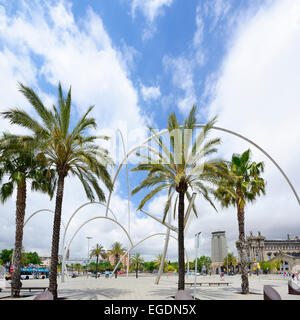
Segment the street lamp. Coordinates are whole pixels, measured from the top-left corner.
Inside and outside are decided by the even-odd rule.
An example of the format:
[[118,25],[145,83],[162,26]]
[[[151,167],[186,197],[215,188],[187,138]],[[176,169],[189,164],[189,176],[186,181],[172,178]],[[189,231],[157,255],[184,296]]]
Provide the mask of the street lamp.
[[88,236],[86,237],[88,241],[88,251],[87,266],[87,279],[88,277],[88,271],[89,257],[89,240],[93,238]]
[[197,269],[197,253],[199,246],[199,237],[201,233],[202,232],[197,232],[199,233],[195,234],[195,269],[194,286],[194,301],[196,298],[196,285]]

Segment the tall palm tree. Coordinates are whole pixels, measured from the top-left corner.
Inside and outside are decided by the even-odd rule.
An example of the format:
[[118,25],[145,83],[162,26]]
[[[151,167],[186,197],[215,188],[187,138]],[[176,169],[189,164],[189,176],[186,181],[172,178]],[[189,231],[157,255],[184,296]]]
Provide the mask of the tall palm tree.
[[94,192],[100,201],[105,201],[105,196],[103,191],[99,185],[98,180],[102,181],[108,190],[112,191],[113,187],[110,176],[107,169],[107,165],[112,163],[107,151],[95,143],[97,138],[108,139],[108,137],[99,137],[88,134],[88,130],[96,128],[96,123],[94,118],[88,117],[93,107],[89,107],[84,115],[75,125],[71,127],[71,87],[65,99],[60,83],[58,89],[58,106],[53,105],[52,110],[45,107],[40,99],[32,89],[20,83],[19,89],[30,103],[39,116],[37,120],[27,113],[19,109],[12,109],[2,113],[5,118],[10,120],[11,123],[19,125],[30,130],[33,135],[32,144],[36,144],[40,150],[40,154],[46,157],[49,167],[55,169],[58,177],[53,228],[50,275],[49,278],[49,290],[53,295],[55,300],[57,297],[57,272],[62,206],[63,199],[65,178],[70,174],[76,176],[80,181],[89,200],[94,201],[95,197]]
[[[27,144],[19,140],[16,136],[4,133],[0,141],[0,199],[2,203],[12,196],[14,189],[17,189],[16,206],[16,220],[15,243],[13,254],[13,261],[14,265],[11,288],[11,297],[18,297],[20,293],[20,289],[22,285],[21,280],[22,248],[24,221],[26,208],[27,188],[27,182],[31,182],[31,190],[38,190],[49,194],[52,199],[55,183],[55,171],[46,169],[46,162],[44,157],[36,157],[33,151],[29,148]],[[4,179],[6,182],[2,183]]]
[[[168,190],[168,198],[164,210],[163,222],[170,208],[174,192],[177,192],[174,209],[175,209],[178,201],[178,250],[179,272],[178,290],[184,290],[185,286],[184,243],[184,228],[189,217],[184,215],[185,207],[185,196],[189,201],[191,198],[190,191],[197,192],[216,209],[210,197],[211,188],[218,179],[223,166],[221,160],[213,159],[203,161],[204,157],[207,157],[217,152],[217,147],[220,143],[220,139],[216,138],[206,141],[205,140],[216,120],[215,118],[208,122],[195,139],[194,143],[192,143],[192,137],[195,132],[196,116],[195,118],[196,106],[193,106],[188,116],[181,127],[174,112],[170,115],[168,121],[168,126],[171,148],[168,148],[156,134],[154,130],[149,128],[154,135],[161,152],[157,152],[152,148],[147,149],[151,157],[139,154],[141,157],[147,159],[142,161],[131,171],[144,171],[148,172],[147,177],[142,181],[140,185],[132,190],[132,195],[144,189],[149,188],[152,190],[141,200],[137,210],[142,209],[145,204],[157,194],[164,190]],[[193,205],[193,211],[197,217],[195,205]]]
[[239,239],[237,242],[237,247],[241,262],[242,293],[245,294],[249,293],[249,286],[247,264],[247,255],[245,237],[245,207],[246,203],[255,201],[261,194],[265,195],[265,182],[261,175],[264,170],[264,162],[255,163],[257,162],[251,162],[250,153],[250,148],[241,155],[233,153],[231,161],[227,163],[228,175],[221,180],[215,194],[215,198],[218,199],[223,207],[235,206],[237,210],[237,215],[239,235]]
[[[113,243],[110,250],[109,249],[109,254],[114,256],[114,262],[116,266],[118,262],[119,261],[121,256],[126,252],[126,251],[125,247],[124,249],[121,243],[117,241]],[[115,278],[117,278],[117,270],[115,270]]]
[[130,260],[130,261],[132,265],[135,270],[136,274],[136,278],[138,278],[138,273],[139,267],[144,261],[143,257],[142,259],[139,253],[137,253],[131,257]]
[[97,243],[95,248],[91,250],[90,257],[91,258],[96,257],[96,277],[97,279],[98,271],[98,265],[99,257],[103,257],[105,253],[104,247],[102,245],[98,244]]

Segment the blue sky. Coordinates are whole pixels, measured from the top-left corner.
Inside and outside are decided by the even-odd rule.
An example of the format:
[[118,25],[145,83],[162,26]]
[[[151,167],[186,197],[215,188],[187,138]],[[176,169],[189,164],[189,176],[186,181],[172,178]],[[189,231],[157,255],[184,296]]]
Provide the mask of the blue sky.
[[[17,90],[18,80],[34,88],[48,107],[56,103],[57,85],[60,80],[65,91],[72,85],[74,122],[91,105],[95,105],[93,112],[98,124],[98,132],[115,137],[115,128],[121,128],[129,149],[148,137],[147,125],[160,129],[166,128],[168,115],[174,111],[181,122],[195,103],[198,107],[198,123],[204,123],[217,114],[219,125],[236,131],[255,141],[269,152],[280,163],[299,191],[299,169],[295,159],[300,155],[298,125],[299,116],[300,34],[300,9],[298,0],[235,1],[231,0],[157,0],[41,1],[0,0],[0,111],[12,106],[21,106],[31,113],[32,109]],[[284,238],[288,232],[295,236],[300,225],[297,203],[280,175],[262,154],[253,149],[254,160],[266,162],[267,196],[249,208],[246,223],[246,231],[260,231],[269,238]],[[230,251],[235,251],[234,243],[237,238],[237,227],[234,209],[220,210],[217,216],[205,202],[197,198],[197,203],[202,214],[191,225],[186,241],[187,248],[193,253],[193,234],[201,228],[203,253],[210,255],[210,233],[217,230],[226,230]],[[86,226],[77,235],[72,246],[73,255],[82,256],[87,251],[83,239],[86,234],[91,234],[95,242],[102,242],[107,249],[115,238],[127,243],[117,226],[102,221]],[[49,254],[52,225],[52,218],[46,214],[33,218],[23,236],[26,250],[36,250],[43,254]],[[130,201],[133,236],[135,243],[151,233],[165,231],[159,224],[134,212],[141,196],[136,196]],[[0,249],[14,246],[14,197],[1,208]],[[127,203],[125,170],[120,171],[111,207],[117,212],[123,224],[127,226]],[[63,219],[67,219],[76,208],[86,201],[80,185],[70,178],[70,187],[65,196]],[[227,135],[217,134],[224,140],[219,154],[229,159],[233,152],[243,152],[249,145]],[[49,208],[54,207],[43,194],[31,194],[28,203],[28,215],[43,206]],[[155,238],[141,247],[146,259],[159,254],[163,241]],[[166,196],[162,195],[149,203],[147,209],[159,216]],[[92,207],[74,222],[78,224],[98,213],[97,208]],[[135,187],[142,177],[130,172],[130,188]],[[19,132],[20,128],[12,127],[1,118],[0,125],[4,130]],[[176,258],[176,243],[170,243],[170,257]],[[289,212],[288,219],[282,213]]]

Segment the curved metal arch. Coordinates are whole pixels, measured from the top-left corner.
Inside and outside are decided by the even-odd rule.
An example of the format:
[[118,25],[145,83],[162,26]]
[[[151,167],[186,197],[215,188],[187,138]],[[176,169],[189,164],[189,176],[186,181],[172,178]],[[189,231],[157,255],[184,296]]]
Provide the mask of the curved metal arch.
[[[233,135],[246,141],[254,146],[259,150],[273,163],[283,176],[286,181],[294,194],[299,205],[300,207],[300,199],[294,187],[285,173],[282,169],[277,163],[264,149],[259,146],[254,142],[240,134],[228,129],[220,127],[213,126],[212,129],[225,132]],[[141,148],[146,147],[144,145],[155,137],[158,136],[162,135],[168,132],[168,129],[164,129],[159,132],[155,135],[153,135],[146,139],[143,143],[138,146],[131,149],[126,155],[120,164],[116,172],[113,180],[113,184],[114,184],[122,166],[132,153],[137,150]],[[109,207],[112,192],[110,192],[109,195],[107,205],[107,212]],[[206,126],[202,124],[196,124],[195,127],[202,128]]]
[[[130,235],[130,191],[129,182],[128,169],[128,165],[126,162],[126,176],[127,184],[128,202],[128,232]],[[117,132],[119,132],[122,141],[124,157],[126,154],[126,150],[123,135],[120,129],[117,129]]]
[[[24,228],[25,226],[29,221],[32,217],[41,212],[49,212],[54,214],[54,211],[49,209],[42,209],[38,210],[33,213],[26,219],[24,223]],[[66,228],[66,227],[63,221],[61,221],[64,228]]]
[[111,221],[119,225],[121,228],[125,233],[126,234],[131,245],[133,246],[133,243],[130,236],[125,228],[117,221],[111,218],[104,216],[98,216],[91,218],[87,220],[79,226],[75,232],[74,233],[66,248],[63,258],[65,262],[66,258],[66,253],[67,253],[74,238],[83,226],[90,222],[90,221],[98,219],[106,219]]
[[[154,236],[161,236],[161,235],[165,236],[168,234],[166,233],[156,233],[149,236],[148,236],[134,245],[124,253],[124,254],[118,262],[113,271],[110,277],[112,277],[119,265],[123,260],[125,257],[127,255],[135,248],[143,242],[148,239]],[[176,240],[178,239],[172,235],[169,235]]]
[[[130,233],[130,199],[130,191],[129,182],[128,169],[128,165],[126,162],[126,174],[127,186],[127,190],[128,196],[127,194],[128,200],[127,198],[128,204],[128,232],[130,236]],[[124,157],[126,154],[126,150],[123,135],[120,129],[118,127],[117,131],[120,135],[122,141]],[[128,277],[129,267],[129,262],[128,260],[127,267],[127,275]]]
[[[65,240],[67,231],[72,220],[77,213],[83,208],[88,205],[95,204],[105,206],[107,210],[106,209],[106,214],[108,211],[112,214],[116,221],[117,221],[117,218],[113,211],[109,208],[106,207],[108,206],[104,203],[100,202],[87,202],[82,205],[75,210],[69,219],[64,231],[62,243],[62,247],[63,265],[65,262],[64,256],[65,257],[67,252],[65,249]],[[64,281],[64,273],[63,273],[61,279],[63,283]]]
[[[54,211],[53,211],[49,209],[41,209],[39,210],[38,210],[31,214],[25,221],[23,227],[23,229],[28,222],[29,222],[32,217],[41,212],[49,212],[54,214]],[[66,228],[64,222],[61,220],[63,227]],[[12,264],[14,261],[14,255],[12,255]]]
[[[64,248],[66,234],[69,226],[72,220],[77,213],[83,208],[88,205],[94,204],[101,205],[107,207],[106,204],[99,202],[87,202],[82,205],[75,210],[69,219],[67,224],[65,228],[65,230],[63,236],[63,246]],[[111,212],[111,213],[117,222],[117,219],[115,215],[111,209],[109,207],[107,211]]]

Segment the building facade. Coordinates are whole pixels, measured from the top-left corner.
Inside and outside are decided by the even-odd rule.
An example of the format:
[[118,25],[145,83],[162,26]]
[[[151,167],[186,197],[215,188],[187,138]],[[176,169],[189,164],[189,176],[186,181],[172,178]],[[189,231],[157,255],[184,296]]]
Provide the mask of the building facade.
[[[122,261],[122,268],[120,269],[125,270],[127,269],[128,255],[126,255]],[[116,263],[116,260],[115,255],[109,255],[108,258],[108,260],[113,267]],[[119,260],[123,257],[121,256],[120,255]],[[130,253],[129,255],[129,260],[130,258]]]
[[[283,260],[284,267],[282,269],[290,271],[293,269],[297,269],[300,259],[300,240],[297,235],[293,240],[288,233],[287,239],[283,240],[267,240],[259,231],[257,236],[254,236],[251,231],[250,234],[246,239],[247,250],[248,258],[248,262],[254,265],[255,263],[263,261],[268,261],[272,260],[276,258],[282,260]],[[238,241],[236,243],[238,246]]]

